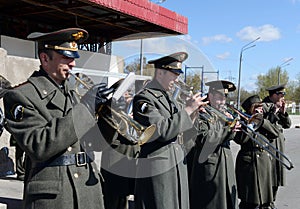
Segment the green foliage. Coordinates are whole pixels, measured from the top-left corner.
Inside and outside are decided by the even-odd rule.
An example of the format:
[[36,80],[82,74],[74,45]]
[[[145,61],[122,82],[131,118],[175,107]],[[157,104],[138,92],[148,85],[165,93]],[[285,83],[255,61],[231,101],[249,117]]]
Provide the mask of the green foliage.
[[193,87],[193,92],[195,93],[200,91],[201,89],[201,77],[200,73],[195,73],[194,75],[190,75],[186,77],[186,82],[188,86]]
[[268,96],[268,91],[266,91],[266,89],[272,86],[280,84],[287,84],[289,79],[287,71],[280,68],[281,67],[275,67],[277,68],[272,68],[264,75],[259,75],[257,78],[257,83],[256,81],[257,86],[257,90],[258,94],[262,99],[267,96]]
[[[125,68],[124,72],[126,73],[133,72],[137,75],[141,75],[140,60],[139,58],[135,58],[134,60],[129,63],[125,63]],[[147,64],[146,65],[147,61],[145,57],[143,57],[143,75],[146,76],[153,76],[154,74],[154,70],[152,66],[152,65]]]

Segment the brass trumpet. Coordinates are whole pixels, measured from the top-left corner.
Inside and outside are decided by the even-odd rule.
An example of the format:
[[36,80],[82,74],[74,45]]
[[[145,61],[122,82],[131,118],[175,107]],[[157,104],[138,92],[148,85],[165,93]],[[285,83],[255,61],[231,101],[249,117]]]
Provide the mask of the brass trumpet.
[[[141,145],[147,142],[151,138],[154,133],[156,129],[156,124],[149,125],[151,126],[146,127],[140,124],[129,116],[123,111],[118,112],[108,105],[102,105],[97,112],[98,117],[102,117],[107,123],[121,135],[132,143]],[[76,86],[76,92],[79,92],[78,88],[84,88],[88,90],[92,87],[93,83],[91,82],[87,83],[74,74],[70,72],[68,73],[77,81]],[[123,78],[112,85],[112,88],[117,89],[120,84],[123,80]],[[84,73],[82,77],[86,79],[87,77]],[[80,98],[83,94],[79,94]],[[91,78],[86,80],[91,81]]]
[[[228,107],[233,111],[243,118],[244,118],[247,123],[241,120],[239,120],[242,126],[246,128],[246,130],[242,129],[243,133],[244,133],[261,148],[267,152],[275,159],[285,167],[289,170],[290,170],[295,167],[294,166],[290,159],[283,153],[271,144],[264,136],[257,132],[255,131],[259,128],[263,121],[263,115],[261,114],[254,114],[253,116],[249,116],[239,110],[235,108],[231,105],[227,104]],[[254,137],[250,134],[251,133],[255,136]],[[247,130],[251,132],[249,133],[248,131],[247,133]]]
[[[214,123],[217,119],[221,119],[224,122],[229,125],[230,128],[234,127],[236,120],[233,118],[228,117],[225,113],[225,109],[224,111],[221,111],[211,106],[207,105],[203,107],[208,114],[209,112],[209,116],[205,116],[207,121]],[[202,115],[201,115],[202,117],[204,116]]]

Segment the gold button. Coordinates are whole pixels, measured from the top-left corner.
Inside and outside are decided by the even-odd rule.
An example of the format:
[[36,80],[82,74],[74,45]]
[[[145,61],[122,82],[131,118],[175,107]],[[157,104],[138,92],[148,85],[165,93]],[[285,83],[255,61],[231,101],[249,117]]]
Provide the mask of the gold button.
[[45,90],[43,90],[43,94],[46,95],[47,93],[47,91]]
[[74,173],[74,177],[77,178],[79,177],[78,173]]
[[67,149],[70,153],[72,151],[72,147],[68,147]]

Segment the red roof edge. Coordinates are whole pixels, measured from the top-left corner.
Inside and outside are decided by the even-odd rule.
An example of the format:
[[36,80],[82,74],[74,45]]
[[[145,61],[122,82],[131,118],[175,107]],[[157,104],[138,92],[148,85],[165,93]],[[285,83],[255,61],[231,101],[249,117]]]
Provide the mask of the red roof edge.
[[88,0],[88,1],[104,7],[106,7],[123,13],[128,15],[133,16],[148,22],[161,26],[182,34],[188,34],[188,19],[185,17],[177,13],[167,9],[161,6],[151,2],[148,0]]

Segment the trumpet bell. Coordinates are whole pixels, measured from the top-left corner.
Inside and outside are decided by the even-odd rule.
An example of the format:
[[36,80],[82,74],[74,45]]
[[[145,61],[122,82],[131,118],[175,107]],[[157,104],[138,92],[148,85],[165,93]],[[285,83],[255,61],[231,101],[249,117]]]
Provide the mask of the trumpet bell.
[[151,138],[154,133],[156,129],[156,125],[153,124],[147,127],[143,126],[134,120],[132,118],[122,111],[118,112],[109,106],[104,106],[98,114],[106,123],[124,137],[132,143],[135,144],[143,145],[145,143]]
[[251,125],[254,131],[255,130],[256,130],[262,125],[263,121],[263,115],[259,113],[252,115],[248,120],[248,125]]
[[146,143],[153,135],[156,129],[156,126],[157,125],[153,124],[149,126],[140,133],[142,134],[138,137],[137,142],[140,145],[142,145]]

